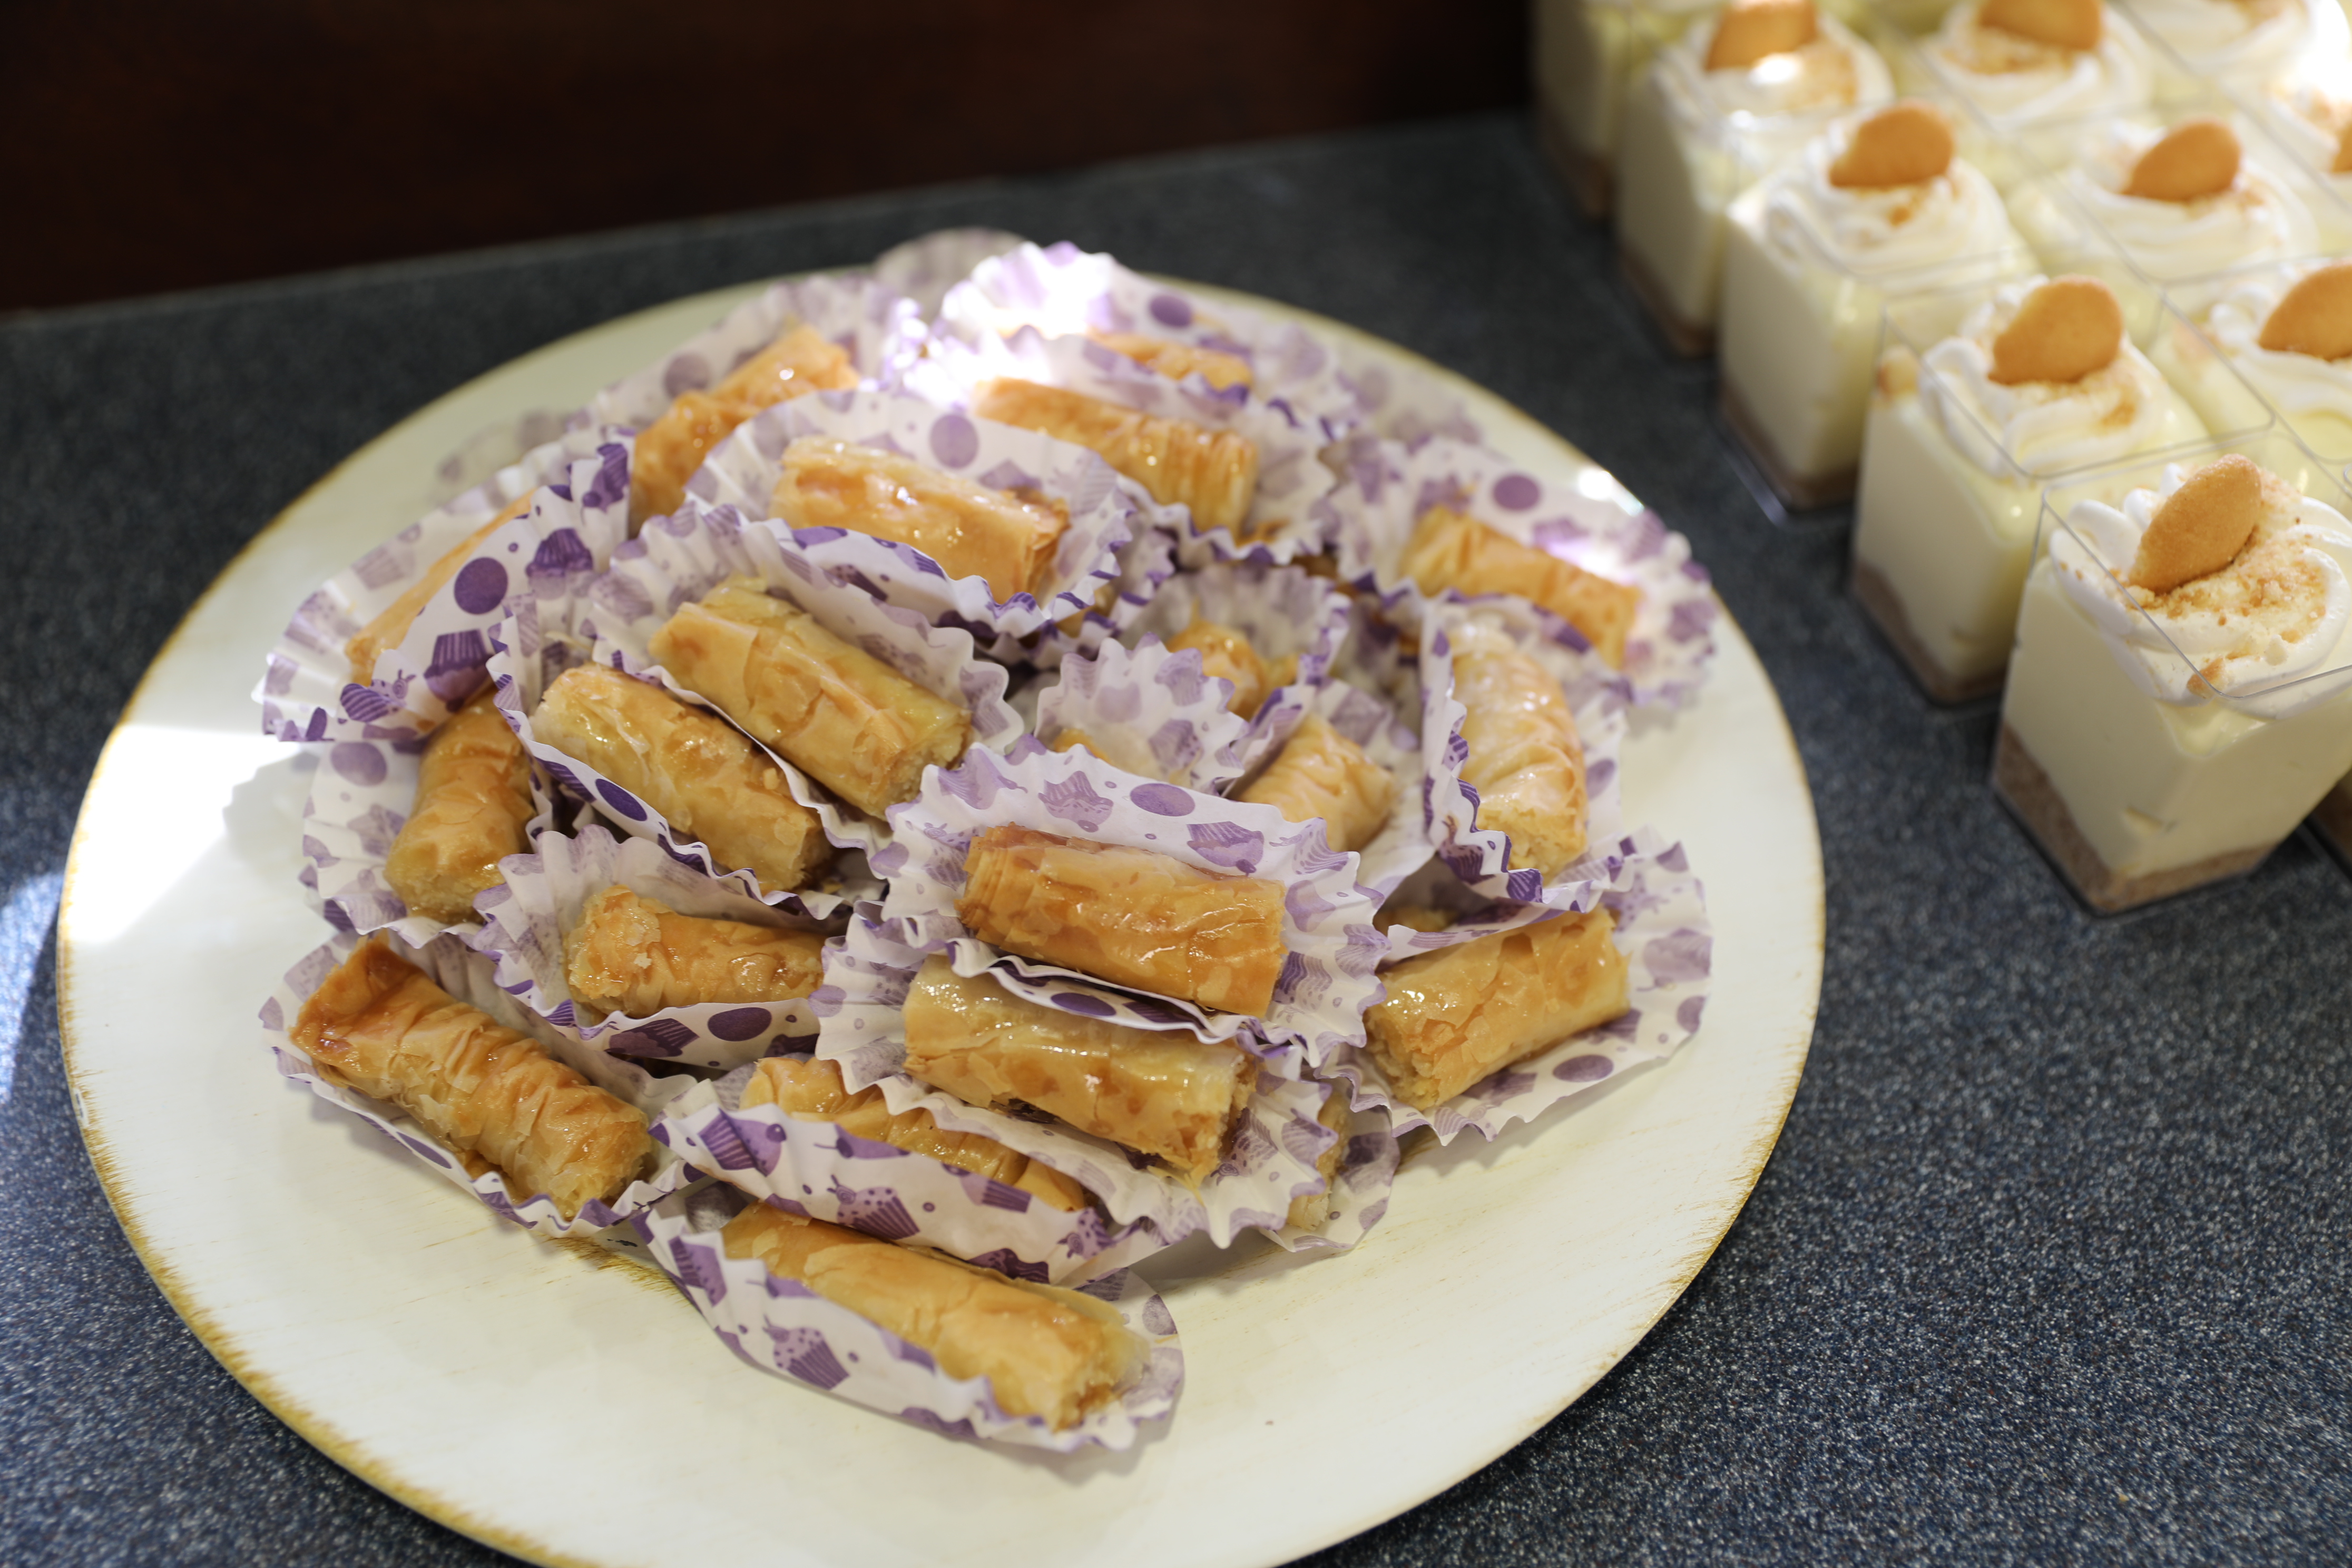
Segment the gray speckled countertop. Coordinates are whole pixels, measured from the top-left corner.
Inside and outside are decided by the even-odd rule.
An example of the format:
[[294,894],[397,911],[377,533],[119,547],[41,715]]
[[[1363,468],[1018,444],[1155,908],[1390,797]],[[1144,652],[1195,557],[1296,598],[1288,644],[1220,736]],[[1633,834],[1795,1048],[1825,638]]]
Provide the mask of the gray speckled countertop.
[[2341,1562],[2352,1538],[2352,883],[2298,839],[2246,882],[2113,923],[2082,916],[1984,788],[1992,713],[1926,705],[1843,594],[1843,533],[1769,528],[1726,461],[1711,411],[1712,370],[1665,359],[1614,277],[1607,232],[1574,218],[1517,119],[1488,118],[855,202],[0,323],[0,1557],[9,1562],[462,1563],[497,1555],[386,1500],[310,1448],[239,1388],[171,1312],[114,1224],[74,1127],[58,1048],[51,910],[78,801],[115,716],[175,621],[244,542],[343,455],[458,383],[559,336],[674,296],[784,271],[854,262],[933,226],[982,223],[1114,251],[1132,265],[1289,300],[1392,339],[1489,385],[1579,443],[1691,538],[1777,684],[1813,782],[1829,879],[1829,960],[1812,1059],[1777,1153],[1720,1252],[1643,1343],[1580,1403],[1484,1472],[1318,1563]]

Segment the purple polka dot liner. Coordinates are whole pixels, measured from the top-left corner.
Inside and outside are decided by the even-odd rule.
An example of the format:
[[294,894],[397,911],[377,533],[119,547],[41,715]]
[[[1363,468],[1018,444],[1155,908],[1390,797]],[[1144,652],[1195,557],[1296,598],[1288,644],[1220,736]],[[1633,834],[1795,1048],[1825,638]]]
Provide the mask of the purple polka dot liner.
[[1478,444],[1486,440],[1484,430],[1469,414],[1465,399],[1453,388],[1460,378],[1396,365],[1387,353],[1377,356],[1350,337],[1334,337],[1335,380],[1349,400],[1346,416],[1349,444],[1390,442],[1414,452],[1435,438]]
[[[360,942],[356,936],[341,933],[289,969],[260,1010],[260,1022],[276,1039],[268,1045],[281,1075],[374,1126],[410,1157],[470,1194],[490,1211],[543,1237],[590,1237],[618,1224],[695,1179],[694,1168],[657,1142],[657,1163],[648,1177],[634,1183],[612,1204],[592,1199],[568,1222],[546,1194],[517,1194],[497,1169],[478,1177],[468,1176],[457,1154],[400,1109],[325,1079],[307,1054],[285,1037],[305,1002]],[[489,963],[452,935],[442,935],[418,949],[394,938],[394,950],[456,997],[532,1038],[589,1080],[652,1117],[695,1081],[683,1076],[664,1080],[556,1031],[499,990],[492,978]]]
[[[1125,569],[1120,552],[1139,534],[1164,520],[1163,510],[1087,448],[907,397],[859,392],[814,393],[766,409],[719,443],[688,484],[688,505],[745,525],[763,522],[812,573],[940,624],[967,628],[993,658],[1018,657],[1023,638],[1115,600]],[[1045,591],[996,601],[982,576],[950,577],[935,559],[903,543],[834,528],[794,529],[771,512],[783,450],[794,440],[814,435],[906,456],[939,471],[1003,491],[1033,491],[1063,503],[1068,515]]]
[[1034,731],[1050,749],[1070,732],[1084,735],[1095,752],[1126,772],[1204,792],[1215,792],[1244,773],[1243,746],[1251,724],[1226,707],[1234,686],[1229,680],[1204,676],[1200,651],[1171,652],[1149,636],[1138,648],[1109,641],[1091,656],[1069,658],[1014,700],[1034,704]]
[[[535,450],[376,547],[306,598],[268,655],[256,697],[262,706],[264,732],[292,742],[325,740],[330,726],[345,721],[418,733],[430,731],[483,685],[491,628],[523,604],[570,593],[604,565],[626,535],[630,433],[598,427],[577,430]],[[426,577],[436,563],[516,500],[530,496],[530,510],[469,546],[464,562],[425,603],[396,644],[382,648],[365,682],[359,682],[347,647],[371,622]]]
[[777,929],[827,932],[824,922],[782,914],[730,885],[679,864],[649,839],[614,837],[601,826],[589,823],[572,837],[550,831],[536,837],[533,854],[510,857],[499,863],[505,881],[477,898],[484,921],[468,943],[492,962],[497,984],[553,1026],[602,1050],[635,1059],[655,1072],[680,1067],[723,1071],[772,1055],[814,1047],[817,1017],[804,999],[757,1004],[718,1002],[667,1008],[642,1017],[615,1013],[592,1022],[581,1016],[565,982],[564,938],[579,922],[591,897],[617,885],[688,916],[740,921]]
[[871,271],[877,282],[914,301],[919,319],[927,323],[936,316],[949,289],[967,278],[979,264],[1028,244],[1022,236],[982,226],[939,230],[899,244],[877,258]]
[[740,1100],[754,1069],[748,1066],[689,1091],[668,1107],[653,1133],[699,1171],[788,1212],[839,1224],[908,1245],[929,1247],[1034,1282],[1073,1285],[1133,1264],[1167,1245],[1155,1227],[1145,1221],[1117,1226],[1094,1204],[1066,1212],[1027,1192],[930,1157],[857,1137],[833,1122],[793,1117],[773,1102],[743,1109]]
[[725,1344],[754,1366],[945,1436],[1069,1453],[1091,1447],[1122,1451],[1134,1444],[1145,1426],[1169,1418],[1183,1384],[1184,1363],[1174,1321],[1164,1301],[1135,1275],[1119,1270],[1085,1283],[1082,1292],[1114,1308],[1149,1351],[1115,1400],[1057,1433],[1042,1417],[1012,1415],[999,1406],[987,1378],[955,1379],[929,1352],[799,1283],[773,1275],[760,1261],[727,1256],[720,1229],[751,1201],[731,1187],[717,1184],[673,1196],[635,1215],[633,1225],[658,1263]]
[[[1615,918],[1614,942],[1628,960],[1631,1011],[1614,1021],[1570,1037],[1496,1073],[1425,1113],[1396,1102],[1378,1062],[1360,1046],[1337,1054],[1328,1071],[1353,1087],[1356,1107],[1390,1110],[1399,1135],[1427,1125],[1444,1143],[1468,1129],[1493,1140],[1513,1122],[1535,1120],[1586,1089],[1674,1053],[1699,1029],[1711,970],[1712,935],[1702,885],[1691,872],[1680,844],[1665,845],[1647,829],[1616,846],[1615,869],[1599,900]],[[1505,909],[1443,932],[1419,933],[1394,927],[1397,963],[1423,952],[1549,918],[1554,911],[1540,907]]]

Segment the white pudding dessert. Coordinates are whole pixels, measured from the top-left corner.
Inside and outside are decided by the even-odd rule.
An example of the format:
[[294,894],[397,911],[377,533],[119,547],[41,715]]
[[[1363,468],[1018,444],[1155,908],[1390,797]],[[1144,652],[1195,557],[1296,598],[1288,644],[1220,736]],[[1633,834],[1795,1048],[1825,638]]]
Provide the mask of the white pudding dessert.
[[1538,126],[1545,143],[1589,216],[1605,216],[1612,207],[1612,175],[1625,98],[1658,49],[1714,7],[1713,0],[1536,0],[1533,21]]
[[1966,150],[2003,189],[2030,172],[2030,163],[2016,155],[2008,134],[2019,127],[2049,121],[2135,110],[2151,100],[2152,66],[2147,47],[2127,23],[2111,16],[2100,0],[1972,0],[1948,12],[1939,29],[1897,58],[1898,85],[1906,91],[1950,93],[1968,103],[1990,126],[1991,136],[1971,139]]
[[2352,462],[2352,261],[2308,261],[2271,266],[2232,276],[2219,286],[2218,296],[2193,328],[2177,318],[2151,343],[2151,357],[2209,423],[2252,424],[2274,413],[2319,459],[2336,468]]
[[1711,349],[1722,267],[1726,209],[1738,192],[1796,153],[1835,111],[1885,103],[1892,97],[1891,78],[1877,53],[1835,19],[1818,15],[1811,0],[1747,0],[1724,10],[1711,27],[1692,27],[1660,54],[1628,103],[1618,156],[1617,221],[1621,260],[1676,350],[1696,356]]
[[1921,291],[2028,274],[2032,262],[1989,179],[1956,155],[1949,121],[1934,106],[1908,100],[1869,114],[1845,117],[1809,142],[1799,157],[1737,198],[1728,214],[1720,330],[1721,394],[1726,415],[1785,500],[1799,506],[1820,505],[1851,494],[1885,301]]
[[2352,647],[2344,636],[2351,606],[2352,526],[2336,507],[2305,495],[2240,453],[2196,466],[2166,468],[2159,489],[2133,489],[2119,509],[2091,500],[2071,501],[2026,589],[1995,758],[1995,784],[2084,896],[2100,910],[2119,910],[2252,868],[2352,767]]
[[2347,16],[2337,0],[2126,0],[2132,18],[2158,44],[2158,72],[2159,91],[2189,91],[2208,81],[2253,89],[2298,72],[2343,59],[2347,48]]
[[1933,699],[1961,701],[1997,689],[2015,637],[2017,607],[2033,546],[2043,488],[2055,477],[2196,442],[2208,435],[2203,421],[2127,338],[2122,305],[2102,281],[2075,277],[2004,284],[1969,311],[1957,331],[1924,348],[1898,342],[1901,307],[1894,309],[1865,430],[1853,542],[1853,589]]

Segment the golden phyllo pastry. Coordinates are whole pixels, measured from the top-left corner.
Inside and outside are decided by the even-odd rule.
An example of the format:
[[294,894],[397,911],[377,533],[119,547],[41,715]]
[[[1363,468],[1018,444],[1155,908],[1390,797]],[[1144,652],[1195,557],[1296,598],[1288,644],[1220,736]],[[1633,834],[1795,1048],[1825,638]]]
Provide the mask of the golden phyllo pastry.
[[1133,362],[1177,381],[1197,372],[1213,387],[1222,391],[1234,386],[1252,387],[1254,379],[1250,364],[1238,355],[1137,333],[1096,331],[1088,333],[1090,338]]
[[688,392],[676,398],[668,409],[637,436],[632,458],[632,520],[640,524],[650,517],[672,513],[681,504],[686,485],[717,445],[741,424],[770,405],[813,391],[854,389],[859,381],[848,354],[803,323],[777,339],[738,367],[709,392]]
[[772,514],[794,529],[837,528],[905,544],[932,558],[950,577],[981,576],[999,604],[1025,593],[1043,600],[1054,581],[1056,549],[1067,524],[1066,509],[1057,502],[1027,500],[937,470],[898,453],[814,435],[787,446],[771,502]]
[[1017,1102],[1048,1112],[1078,1130],[1158,1158],[1195,1184],[1218,1169],[1227,1136],[1250,1100],[1255,1079],[1255,1060],[1232,1044],[1202,1041],[1188,1031],[1144,1030],[1043,1005],[1011,994],[986,975],[959,976],[943,955],[928,958],[908,992],[905,1013],[906,1072],[971,1104],[1003,1108]]
[[384,879],[411,912],[450,925],[474,920],[473,900],[480,891],[503,881],[499,860],[527,851],[526,828],[533,811],[529,757],[486,689],[448,719],[428,740],[421,761],[415,801],[386,855]]
[[1381,973],[1387,998],[1366,1014],[1368,1047],[1402,1102],[1424,1111],[1510,1064],[1623,1015],[1630,1008],[1627,963],[1612,940],[1613,919],[1602,910],[1582,914],[1560,915],[1405,960]]
[[564,936],[565,975],[575,1009],[591,1024],[611,1012],[641,1018],[667,1008],[713,1003],[770,1003],[808,996],[822,984],[824,936],[740,921],[684,915],[617,884],[591,896],[579,921]]
[[926,766],[953,766],[971,742],[971,727],[967,710],[909,679],[879,659],[835,636],[803,609],[769,595],[756,578],[736,577],[681,608],[650,638],[649,650],[671,676],[719,706],[744,730],[862,811],[876,816],[919,794]]
[[1318,1156],[1316,1167],[1324,1183],[1323,1190],[1293,1197],[1286,1217],[1290,1226],[1319,1234],[1329,1222],[1336,1202],[1336,1179],[1344,1160],[1352,1123],[1349,1089],[1345,1083],[1334,1082],[1317,1115],[1319,1124],[1336,1134],[1334,1142]]
[[1452,633],[1454,695],[1466,708],[1461,733],[1469,752],[1460,774],[1479,795],[1475,824],[1508,834],[1510,868],[1536,868],[1548,880],[1576,859],[1586,848],[1588,820],[1584,757],[1572,713],[1559,684],[1538,661],[1517,649],[1506,636],[1487,628],[1465,625]]
[[1010,952],[1076,970],[1117,985],[1193,1001],[1208,1007],[1245,1014],[1265,1014],[1284,964],[1283,887],[1276,882],[1203,872],[1164,854],[1000,825],[975,837],[966,857],[967,885],[957,904],[958,916],[980,939]]
[[411,584],[393,604],[382,611],[345,645],[352,683],[364,686],[372,683],[378,660],[385,649],[398,647],[419,614],[465,564],[471,552],[500,526],[530,511],[532,491],[509,504],[437,559],[416,583]]
[[1244,718],[1254,717],[1266,698],[1279,684],[1245,637],[1235,628],[1196,616],[1182,630],[1165,641],[1171,652],[1195,650],[1201,653],[1204,676],[1230,680],[1234,689],[1226,705],[1230,710]]
[[1188,506],[1197,528],[1204,531],[1225,529],[1243,536],[1255,494],[1259,457],[1255,445],[1238,434],[1141,412],[1078,393],[1022,380],[999,379],[982,385],[971,410],[981,417],[1036,431],[1096,451],[1117,471],[1140,484],[1159,502]]
[[583,762],[661,814],[681,843],[700,840],[725,867],[750,869],[762,886],[778,892],[802,888],[833,855],[816,812],[793,799],[782,770],[727,722],[688,705],[661,688],[593,664],[567,671],[550,686],[531,721],[536,738]]
[[451,996],[377,936],[361,945],[304,1005],[289,1037],[331,1077],[375,1099],[397,1105],[442,1142],[499,1170],[518,1200],[543,1193],[570,1219],[592,1198],[611,1202],[654,1165],[656,1151],[643,1114],[551,1056],[537,1042]]
[[1391,815],[1394,788],[1391,774],[1361,749],[1318,715],[1307,714],[1273,761],[1236,798],[1244,802],[1273,805],[1292,822],[1323,819],[1327,846],[1337,853],[1360,849],[1379,835]]
[[1449,508],[1438,507],[1423,513],[1405,549],[1401,570],[1424,592],[1434,595],[1449,589],[1469,596],[1505,594],[1525,598],[1575,627],[1612,668],[1622,668],[1625,645],[1643,595],[1638,588],[1596,574]]
[[1066,1176],[982,1135],[940,1129],[929,1111],[919,1107],[893,1115],[879,1087],[871,1086],[854,1094],[846,1092],[837,1065],[828,1061],[770,1057],[760,1061],[740,1100],[742,1110],[773,1102],[793,1118],[832,1122],[855,1136],[930,1157],[1029,1194],[1058,1211],[1074,1214],[1088,1203],[1085,1190]]
[[754,1204],[728,1223],[720,1236],[730,1257],[753,1260],[929,1352],[945,1374],[957,1379],[986,1377],[998,1406],[1010,1415],[1040,1417],[1054,1430],[1063,1430],[1113,1402],[1148,1358],[1148,1348],[1108,1306],[1074,1290],[1019,1281],[935,1254],[915,1251],[843,1227]]

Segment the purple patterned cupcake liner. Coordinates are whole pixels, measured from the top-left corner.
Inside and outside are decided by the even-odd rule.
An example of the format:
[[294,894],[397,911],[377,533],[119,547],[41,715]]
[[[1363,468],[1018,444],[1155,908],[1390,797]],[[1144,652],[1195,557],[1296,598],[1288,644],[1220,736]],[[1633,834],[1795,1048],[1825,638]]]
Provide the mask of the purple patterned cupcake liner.
[[[361,939],[341,932],[290,969],[259,1011],[260,1023],[277,1038],[268,1045],[280,1074],[375,1126],[431,1171],[468,1192],[489,1210],[535,1234],[551,1237],[588,1237],[627,1219],[695,1178],[693,1168],[666,1146],[657,1145],[657,1163],[648,1177],[633,1183],[612,1204],[592,1199],[567,1221],[548,1195],[513,1194],[503,1173],[494,1169],[479,1177],[468,1176],[457,1154],[400,1109],[326,1079],[307,1054],[286,1038],[304,1003],[356,946]],[[491,980],[489,964],[452,935],[444,935],[418,949],[395,940],[394,949],[454,996],[538,1041],[553,1056],[599,1087],[652,1116],[698,1081],[684,1076],[661,1079],[564,1037],[508,998]]]
[[1090,1445],[1118,1451],[1132,1446],[1144,1424],[1168,1419],[1181,1390],[1185,1367],[1174,1321],[1162,1300],[1134,1274],[1117,1270],[1078,1288],[1112,1307],[1150,1348],[1149,1360],[1116,1402],[1056,1433],[1041,1417],[1011,1415],[1001,1408],[986,1378],[953,1379],[926,1352],[796,1281],[778,1278],[757,1260],[728,1257],[719,1232],[751,1200],[721,1184],[678,1194],[636,1215],[634,1224],[659,1264],[731,1351],[754,1366],[946,1436],[1073,1453]]
[[[1267,1233],[1275,1244],[1290,1252],[1346,1251],[1361,1242],[1385,1217],[1401,1159],[1401,1149],[1390,1113],[1382,1108],[1347,1110],[1347,1126],[1338,1133],[1344,1145],[1332,1179],[1320,1227],[1285,1224],[1281,1229]],[[1350,1098],[1350,1085],[1336,1080],[1323,1085],[1344,1103]]]
[[[1357,1110],[1381,1107],[1392,1112],[1398,1136],[1425,1125],[1444,1143],[1467,1128],[1492,1139],[1515,1121],[1534,1120],[1562,1101],[1643,1064],[1669,1056],[1698,1030],[1706,998],[1713,941],[1702,886],[1690,870],[1681,844],[1663,845],[1648,828],[1617,846],[1623,854],[1599,900],[1617,921],[1613,940],[1629,961],[1631,1012],[1503,1068],[1424,1113],[1394,1100],[1388,1079],[1366,1047],[1351,1047],[1336,1055],[1328,1071],[1352,1085]],[[1557,911],[1541,906],[1522,906],[1436,933],[1391,929],[1396,960],[1548,918]]]
[[548,831],[535,837],[535,853],[501,861],[505,882],[477,900],[484,921],[468,943],[493,963],[497,985],[554,1026],[602,1050],[646,1062],[725,1071],[771,1055],[812,1048],[817,1033],[817,1016],[805,998],[755,1004],[714,1002],[663,1009],[642,1017],[614,1013],[593,1022],[582,1019],[566,983],[564,940],[594,894],[617,884],[683,915],[741,921],[782,930],[826,931],[824,922],[783,915],[734,887],[678,863],[649,839],[614,837],[600,825],[588,824],[573,837]]
[[881,254],[872,269],[877,282],[914,301],[919,319],[928,323],[937,316],[946,293],[982,263],[1029,244],[1024,237],[1006,231],[980,227],[939,230],[906,242]]
[[1429,862],[1436,852],[1423,813],[1425,757],[1418,736],[1381,698],[1343,680],[1333,679],[1315,691],[1307,710],[1319,716],[1391,774],[1393,804],[1386,823],[1371,841],[1352,852],[1360,862],[1355,875],[1359,887],[1377,904],[1386,900],[1401,883]]
[[1148,1222],[1114,1226],[1092,1205],[1066,1213],[1029,1193],[933,1158],[856,1136],[829,1121],[794,1117],[772,1102],[744,1109],[740,1100],[752,1070],[748,1066],[693,1090],[670,1105],[653,1132],[698,1170],[787,1211],[850,1226],[898,1242],[932,1247],[1034,1282],[1070,1285],[1131,1265],[1167,1245]]
[[1145,637],[1138,648],[1109,641],[1091,656],[1068,658],[1022,697],[1034,707],[1034,729],[1050,748],[1067,731],[1084,734],[1095,753],[1126,773],[1214,794],[1244,772],[1242,749],[1251,724],[1226,707],[1233,689],[1231,681],[1204,676],[1199,651],[1170,652],[1156,637]]
[[1348,397],[1348,438],[1393,442],[1412,452],[1437,438],[1476,444],[1486,439],[1483,429],[1469,414],[1465,401],[1435,374],[1393,363],[1393,350],[1380,353],[1343,337],[1333,343],[1337,363],[1336,380]]
[[1095,606],[1081,615],[1051,622],[1011,648],[1001,641],[990,649],[996,658],[1018,658],[1042,668],[1054,668],[1066,658],[1088,655],[1119,637],[1155,603],[1164,584],[1177,574],[1177,538],[1173,527],[1153,522],[1139,526],[1137,533],[1116,552],[1114,581],[1097,589]]
[[[324,741],[331,726],[343,721],[422,733],[436,727],[482,685],[490,628],[525,603],[567,593],[602,567],[626,535],[630,433],[600,427],[575,431],[538,449],[380,545],[306,597],[268,656],[255,698],[262,704],[264,731],[288,741]],[[369,684],[356,684],[347,646],[373,618],[391,606],[443,557],[520,497],[532,495],[531,508],[471,546],[465,563],[425,605],[398,643],[380,651]]]
[[[995,657],[1017,657],[1020,642],[1056,621],[1084,615],[1116,598],[1125,573],[1120,552],[1142,530],[1170,521],[1163,509],[1088,449],[904,396],[843,392],[813,394],[767,409],[717,446],[688,486],[690,498],[740,522],[762,521],[815,574],[940,624],[965,627]],[[1068,523],[1056,547],[1051,583],[1041,595],[1022,592],[1000,603],[982,576],[950,577],[935,559],[903,543],[834,528],[794,529],[771,513],[782,453],[792,441],[814,435],[910,457],[939,471],[998,489],[1035,491],[1066,506]]]

